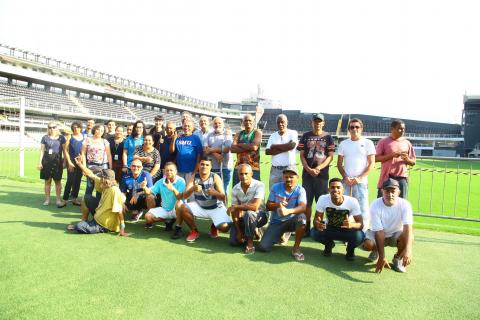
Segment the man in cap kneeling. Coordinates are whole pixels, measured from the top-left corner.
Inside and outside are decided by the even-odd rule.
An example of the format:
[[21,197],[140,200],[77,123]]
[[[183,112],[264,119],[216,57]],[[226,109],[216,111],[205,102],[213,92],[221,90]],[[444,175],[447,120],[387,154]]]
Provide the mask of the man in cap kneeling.
[[371,252],[369,258],[374,261],[378,258],[375,271],[380,273],[384,267],[390,268],[390,264],[385,257],[385,246],[397,247],[397,251],[393,258],[393,269],[398,272],[406,272],[406,267],[411,263],[412,255],[413,233],[412,227],[413,221],[412,207],[408,200],[399,197],[400,191],[400,186],[397,180],[390,178],[382,183],[382,197],[373,201],[370,207],[371,221],[371,230],[367,230],[364,245],[364,249]]
[[83,234],[88,234],[112,232],[118,232],[122,236],[128,236],[125,232],[125,226],[123,213],[123,209],[125,201],[125,197],[116,184],[114,171],[109,169],[103,169],[96,175],[89,169],[84,166],[81,160],[81,157],[74,158],[78,166],[87,177],[92,179],[102,190],[102,195],[96,208],[92,221],[87,221],[89,212],[88,206],[83,202],[81,207],[82,213],[82,221],[76,224],[71,224],[66,228],[71,231],[76,231]]
[[301,186],[297,184],[298,176],[296,166],[292,166],[283,170],[283,182],[275,183],[271,189],[267,204],[267,210],[272,211],[270,224],[265,232],[259,245],[259,250],[264,251],[270,251],[274,243],[279,243],[282,235],[286,232],[295,232],[295,242],[292,251],[292,255],[296,261],[304,261],[304,256],[300,249],[300,244],[306,228],[306,217],[305,213],[307,200],[305,189]]

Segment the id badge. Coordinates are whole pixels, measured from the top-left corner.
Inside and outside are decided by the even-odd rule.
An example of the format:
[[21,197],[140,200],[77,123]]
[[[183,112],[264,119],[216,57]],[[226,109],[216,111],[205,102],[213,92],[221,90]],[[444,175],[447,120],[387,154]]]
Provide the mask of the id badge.
[[114,156],[114,160],[117,161],[118,161],[118,154],[115,154]]
[[48,152],[49,155],[52,155],[53,154],[53,150],[51,149],[49,149]]

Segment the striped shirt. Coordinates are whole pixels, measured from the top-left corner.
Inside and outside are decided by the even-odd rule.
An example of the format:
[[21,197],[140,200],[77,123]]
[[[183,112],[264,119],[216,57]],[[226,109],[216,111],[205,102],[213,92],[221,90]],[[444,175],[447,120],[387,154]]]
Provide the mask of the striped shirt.
[[208,189],[215,188],[214,179],[215,173],[211,173],[207,179],[202,181],[198,172],[195,176],[194,183],[200,185],[202,189],[200,192],[194,192],[194,198],[201,208],[209,210],[217,208],[223,205],[223,202],[212,196],[208,194]]

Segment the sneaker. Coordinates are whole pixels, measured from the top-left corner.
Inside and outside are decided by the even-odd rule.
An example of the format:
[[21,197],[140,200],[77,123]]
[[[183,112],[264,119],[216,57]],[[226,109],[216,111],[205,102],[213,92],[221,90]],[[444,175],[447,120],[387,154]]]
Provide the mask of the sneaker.
[[217,238],[218,236],[218,230],[212,222],[212,224],[210,228],[210,232],[209,234],[211,238]]
[[130,222],[135,223],[139,221],[143,214],[143,211],[139,211],[135,210],[133,211],[132,212],[132,216]]
[[368,256],[368,259],[373,262],[377,261],[378,257],[378,251],[376,250],[372,250]]
[[181,238],[183,233],[182,231],[182,227],[180,226],[175,226],[174,232],[171,237],[171,239],[175,240]]
[[175,222],[175,220],[171,220],[169,221],[165,221],[165,231],[171,231],[173,230],[173,226]]
[[186,239],[187,242],[191,243],[195,242],[195,240],[199,238],[199,232],[196,230],[191,230]]
[[62,200],[57,200],[56,203],[57,208],[62,208],[66,206],[67,204],[67,202]]
[[398,272],[405,273],[406,271],[406,269],[404,265],[403,267],[403,263],[402,259],[397,258],[395,254],[392,261],[393,267],[393,269]]
[[152,229],[153,228],[153,224],[145,224],[145,229]]
[[335,246],[335,243],[332,241],[330,245],[325,245],[324,252],[323,251],[323,256],[328,257],[330,257],[332,254],[332,250]]
[[350,250],[352,251],[350,252],[347,251],[345,258],[348,261],[354,261],[356,256],[355,255],[354,250]]

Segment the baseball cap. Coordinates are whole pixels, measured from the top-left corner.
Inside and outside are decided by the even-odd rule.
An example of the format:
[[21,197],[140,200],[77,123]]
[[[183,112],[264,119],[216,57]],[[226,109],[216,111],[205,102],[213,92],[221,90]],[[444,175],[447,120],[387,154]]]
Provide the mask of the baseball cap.
[[291,165],[293,166],[289,166],[283,170],[283,174],[285,174],[287,172],[291,172],[298,176],[298,173],[296,165]]
[[320,113],[314,113],[312,116],[312,120],[320,120],[324,121],[324,115]]
[[395,188],[400,188],[398,181],[391,178],[390,178],[386,180],[382,183],[382,189]]

